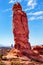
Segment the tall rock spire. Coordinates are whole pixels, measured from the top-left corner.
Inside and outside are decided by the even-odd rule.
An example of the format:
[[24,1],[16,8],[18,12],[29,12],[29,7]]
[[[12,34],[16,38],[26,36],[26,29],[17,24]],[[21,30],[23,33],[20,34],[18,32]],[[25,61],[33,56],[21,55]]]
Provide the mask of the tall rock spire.
[[[37,51],[39,49],[35,48],[32,49],[29,42],[28,43],[29,39],[29,34],[28,21],[26,13],[23,11],[22,12],[22,8],[20,4],[19,3],[15,3],[17,4],[14,4],[12,9],[13,11],[13,22],[12,20],[13,26],[12,24],[13,30],[14,39],[15,43],[14,48],[12,48],[12,50],[8,53],[7,58],[12,58],[10,57],[15,58],[15,56],[20,57],[25,56],[33,60],[40,61],[38,62],[43,62],[43,56],[38,52],[40,51]],[[43,54],[43,50],[42,48],[42,52]],[[33,50],[36,49],[37,49],[37,50]],[[41,48],[40,49],[41,51]],[[25,59],[25,58],[24,57],[24,59]]]
[[18,3],[14,4],[14,5],[12,9],[13,11],[13,32],[14,36],[15,46],[14,47],[19,50],[21,51],[24,50],[25,51],[31,49],[30,43],[28,41],[29,36],[28,38],[29,33],[28,22],[28,21],[26,13],[23,11],[22,12],[22,8],[20,4]]

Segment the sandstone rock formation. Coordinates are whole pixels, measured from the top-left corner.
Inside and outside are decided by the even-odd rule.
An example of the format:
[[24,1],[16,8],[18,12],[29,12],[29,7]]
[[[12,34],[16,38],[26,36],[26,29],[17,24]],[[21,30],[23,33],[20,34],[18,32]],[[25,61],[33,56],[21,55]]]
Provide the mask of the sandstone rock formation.
[[28,22],[26,13],[22,11],[22,8],[20,4],[19,3],[15,3],[17,4],[14,4],[12,11],[13,9],[13,32],[14,36],[15,46],[14,47],[19,50],[21,50],[19,51],[26,50],[24,51],[31,49],[30,43],[28,41],[29,36],[28,38],[29,31],[28,26]]
[[[35,50],[35,51],[32,49],[30,43],[28,42],[29,38],[29,36],[27,35],[29,35],[28,22],[27,16],[25,12],[21,10],[23,9],[22,8],[20,4],[19,3],[15,3],[17,4],[14,4],[12,9],[13,11],[13,26],[12,24],[13,28],[12,27],[13,31],[13,32],[15,44],[14,49],[13,49],[8,53],[7,57],[11,57],[10,55],[14,56],[13,57],[15,56],[19,57],[17,56],[21,57],[26,56],[31,59],[34,60],[41,62],[43,62],[43,58],[42,54],[41,56],[39,52]],[[16,50],[16,51],[15,52],[15,50]],[[19,51],[19,52],[18,53],[18,51]]]
[[42,55],[43,55],[43,45],[41,46],[34,46],[32,50],[37,52]]
[[20,4],[18,3],[14,4],[14,5],[12,9],[13,11],[13,31],[15,44],[14,48],[18,50],[23,54],[21,55],[24,55],[30,58],[38,61],[43,62],[43,57],[38,53],[40,52],[34,52],[31,48],[29,41],[28,43],[29,36],[28,38],[29,32],[28,25],[28,21],[26,13],[23,11],[22,12],[22,8]]

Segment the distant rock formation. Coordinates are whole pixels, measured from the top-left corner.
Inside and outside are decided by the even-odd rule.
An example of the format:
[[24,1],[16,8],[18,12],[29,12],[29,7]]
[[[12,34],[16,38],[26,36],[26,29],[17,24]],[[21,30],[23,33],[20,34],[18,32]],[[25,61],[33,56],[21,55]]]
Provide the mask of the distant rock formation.
[[38,46],[34,46],[32,50],[35,51],[36,51],[40,54],[43,55],[43,45],[40,46],[36,45]]

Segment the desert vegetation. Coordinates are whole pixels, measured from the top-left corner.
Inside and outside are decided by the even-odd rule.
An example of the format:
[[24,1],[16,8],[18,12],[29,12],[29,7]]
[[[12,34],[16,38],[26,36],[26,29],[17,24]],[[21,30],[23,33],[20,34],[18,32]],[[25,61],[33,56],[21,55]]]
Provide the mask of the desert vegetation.
[[20,62],[14,62],[16,63],[12,62],[11,61],[10,65],[20,65]]
[[0,61],[0,65],[7,65],[5,63],[1,62]]

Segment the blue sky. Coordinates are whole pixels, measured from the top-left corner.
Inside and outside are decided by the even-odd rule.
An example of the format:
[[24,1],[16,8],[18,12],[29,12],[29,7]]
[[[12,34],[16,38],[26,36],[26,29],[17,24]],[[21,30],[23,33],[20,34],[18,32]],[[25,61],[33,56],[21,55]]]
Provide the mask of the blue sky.
[[30,37],[29,41],[30,40],[31,45],[39,45],[43,44],[43,0],[0,0],[0,45],[9,46],[12,44],[14,44],[13,38],[12,27],[12,7],[14,3],[19,2],[20,2],[21,6],[22,4],[23,11],[25,11],[27,15],[28,19],[28,25],[30,32],[29,39]]

